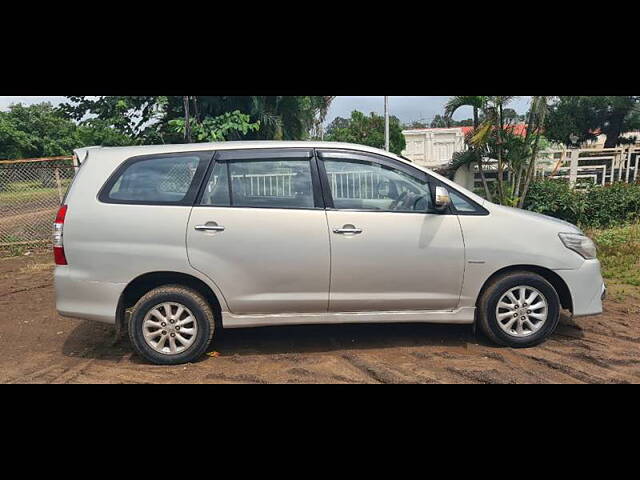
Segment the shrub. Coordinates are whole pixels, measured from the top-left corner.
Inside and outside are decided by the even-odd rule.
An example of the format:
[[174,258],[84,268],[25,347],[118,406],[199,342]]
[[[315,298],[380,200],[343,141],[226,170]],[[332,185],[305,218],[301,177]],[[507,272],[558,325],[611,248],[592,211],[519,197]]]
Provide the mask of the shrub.
[[580,192],[571,188],[567,182],[562,180],[545,180],[535,182],[531,184],[524,206],[526,209],[553,217],[559,218],[574,224],[578,224],[581,221],[585,207],[585,196]]
[[592,187],[584,194],[586,198],[586,208],[583,215],[582,222],[585,226],[600,228],[632,222],[640,218],[640,184],[615,183],[611,185],[603,187]]
[[584,190],[571,189],[567,182],[560,180],[545,180],[532,183],[525,204],[526,209],[565,220],[586,228],[605,228],[630,222],[640,219],[640,184],[615,183],[607,186],[591,186]]

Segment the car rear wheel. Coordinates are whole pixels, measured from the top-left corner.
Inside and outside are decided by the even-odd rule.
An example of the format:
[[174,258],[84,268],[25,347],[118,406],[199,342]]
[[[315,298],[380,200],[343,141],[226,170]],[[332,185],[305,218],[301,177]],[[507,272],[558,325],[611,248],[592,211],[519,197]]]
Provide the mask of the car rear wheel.
[[479,310],[478,314],[479,325],[484,334],[496,343],[513,347],[526,347],[535,345],[543,341],[554,332],[558,324],[561,307],[559,297],[553,286],[545,279],[539,275],[529,272],[513,272],[497,278],[485,289],[478,306]]
[[194,290],[178,285],[169,285],[153,289],[143,296],[134,307],[129,322],[129,333],[132,344],[138,353],[147,360],[156,364],[171,365],[194,361],[204,354],[211,340],[215,329],[212,309],[204,297]]

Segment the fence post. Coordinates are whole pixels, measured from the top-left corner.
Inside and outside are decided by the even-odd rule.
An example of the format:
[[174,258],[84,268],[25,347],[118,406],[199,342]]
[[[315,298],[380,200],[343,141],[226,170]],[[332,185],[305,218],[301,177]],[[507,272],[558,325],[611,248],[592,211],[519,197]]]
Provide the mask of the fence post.
[[576,184],[578,169],[578,161],[580,153],[580,149],[576,149],[571,152],[570,168],[570,176],[569,180],[572,187]]
[[624,158],[624,148],[623,148],[615,155],[620,158],[619,162],[619,166],[618,181],[622,181],[622,171],[625,159]]
[[631,156],[632,148],[630,145],[628,148],[626,164],[626,173],[625,177],[626,179],[626,183],[629,183],[629,179],[631,163]]
[[62,203],[63,199],[62,189],[61,184],[59,172],[59,168],[55,167],[54,173],[59,197],[60,203]]

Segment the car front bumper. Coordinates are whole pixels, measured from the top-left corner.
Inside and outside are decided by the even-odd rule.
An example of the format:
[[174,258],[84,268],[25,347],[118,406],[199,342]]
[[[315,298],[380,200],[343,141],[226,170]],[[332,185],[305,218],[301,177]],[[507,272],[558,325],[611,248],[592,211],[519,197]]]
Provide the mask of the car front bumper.
[[606,288],[601,273],[600,262],[596,259],[591,260],[585,260],[580,268],[572,270],[554,270],[565,282],[570,290],[573,306],[573,316],[597,315],[603,312],[602,301],[606,294]]

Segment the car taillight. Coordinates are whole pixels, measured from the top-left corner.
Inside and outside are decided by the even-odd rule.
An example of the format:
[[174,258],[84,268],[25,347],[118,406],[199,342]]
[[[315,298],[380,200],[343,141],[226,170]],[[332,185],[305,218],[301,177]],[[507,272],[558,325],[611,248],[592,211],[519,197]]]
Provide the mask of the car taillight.
[[65,255],[63,239],[63,232],[64,222],[67,210],[67,205],[62,205],[58,210],[53,227],[53,244],[54,260],[56,265],[68,265],[67,260]]

